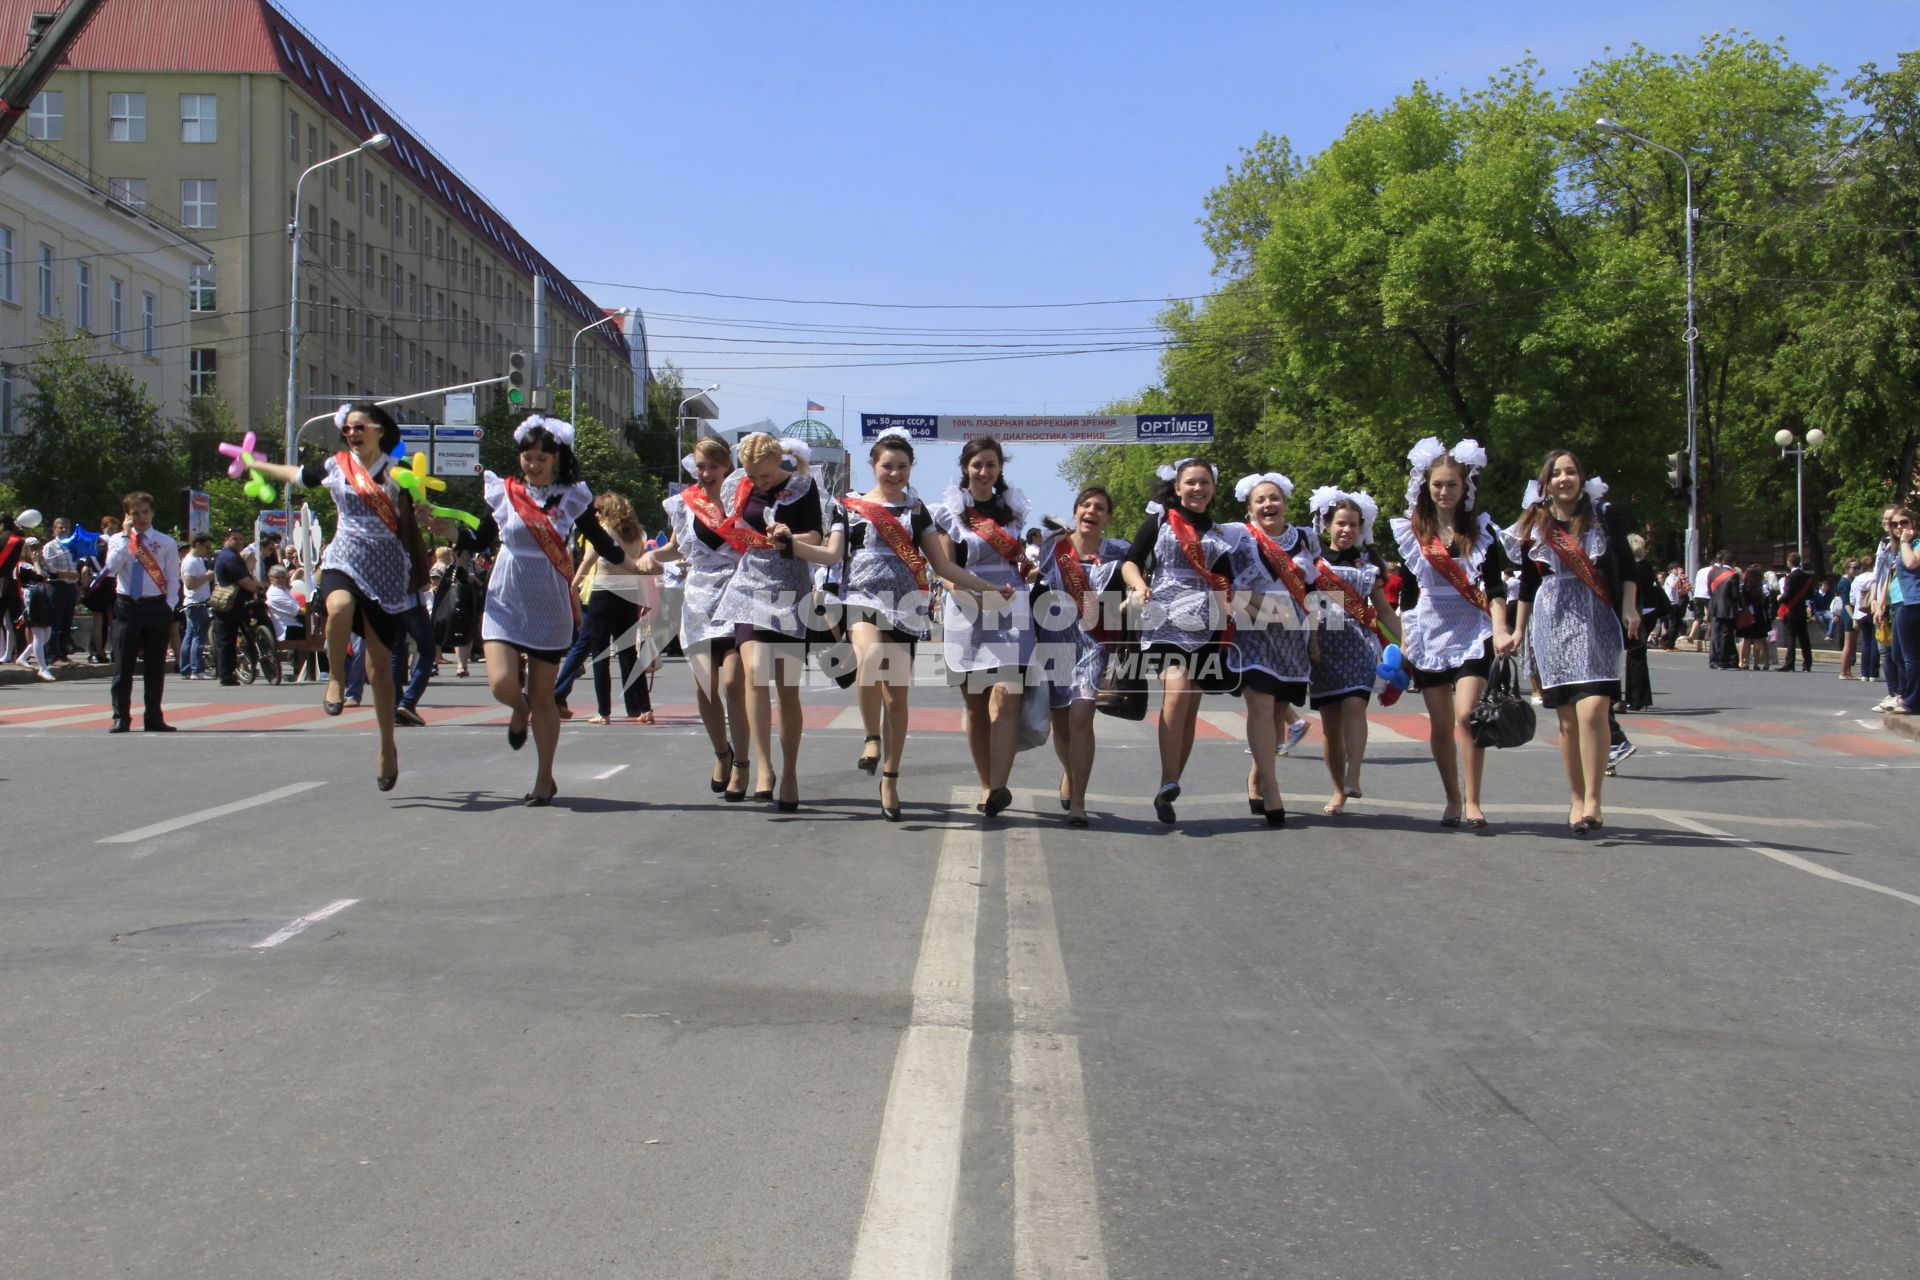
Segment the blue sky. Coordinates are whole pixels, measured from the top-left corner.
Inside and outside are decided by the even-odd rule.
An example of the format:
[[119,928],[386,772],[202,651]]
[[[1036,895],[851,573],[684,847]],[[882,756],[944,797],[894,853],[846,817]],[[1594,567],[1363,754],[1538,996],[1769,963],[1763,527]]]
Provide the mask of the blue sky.
[[[1159,304],[1016,310],[914,310],[778,304],[649,291],[638,286],[769,297],[948,306],[1163,298],[1205,292],[1211,264],[1195,224],[1204,195],[1263,130],[1287,136],[1303,156],[1324,147],[1355,113],[1384,104],[1418,78],[1446,91],[1473,86],[1531,52],[1557,84],[1611,48],[1692,49],[1703,32],[1736,28],[1785,40],[1796,58],[1847,72],[1920,44],[1920,4],[1850,3],[1363,4],[1131,3],[564,3],[288,1],[290,10],[601,304],[642,307],[656,348],[700,384],[720,382],[721,426],[798,418],[808,398],[827,404],[830,426],[867,412],[1079,413],[1154,380],[1152,351],[884,368],[818,367],[943,357],[847,344],[911,341],[909,334],[836,332],[824,347],[766,345],[810,336],[789,326],[1028,329],[1148,327]],[[1067,506],[1056,448],[1020,449],[1009,472],[1049,512]],[[923,494],[940,490],[955,450],[924,450],[916,480]],[[945,340],[1071,342],[1071,334],[949,337]]]

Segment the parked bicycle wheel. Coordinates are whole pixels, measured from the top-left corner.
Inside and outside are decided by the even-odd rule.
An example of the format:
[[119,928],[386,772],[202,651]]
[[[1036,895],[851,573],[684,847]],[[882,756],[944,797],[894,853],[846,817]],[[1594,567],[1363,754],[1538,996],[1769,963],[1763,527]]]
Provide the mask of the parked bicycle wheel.
[[250,646],[256,656],[258,671],[270,684],[277,685],[282,682],[283,670],[272,629],[265,625],[257,624],[249,629]]

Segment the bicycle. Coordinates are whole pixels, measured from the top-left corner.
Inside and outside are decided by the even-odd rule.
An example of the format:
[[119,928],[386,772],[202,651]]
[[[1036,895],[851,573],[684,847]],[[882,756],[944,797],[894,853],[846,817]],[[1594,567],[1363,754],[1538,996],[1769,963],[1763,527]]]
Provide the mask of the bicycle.
[[283,678],[282,666],[272,627],[262,622],[249,622],[237,638],[237,652],[236,674],[243,683],[251,685],[263,675],[271,685],[279,685]]

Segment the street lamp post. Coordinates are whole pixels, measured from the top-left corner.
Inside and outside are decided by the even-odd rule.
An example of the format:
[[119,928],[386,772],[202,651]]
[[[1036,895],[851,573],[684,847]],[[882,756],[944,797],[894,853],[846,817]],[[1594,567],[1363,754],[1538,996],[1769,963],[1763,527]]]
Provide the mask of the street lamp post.
[[1796,445],[1793,430],[1783,428],[1775,433],[1774,439],[1781,452],[1781,457],[1794,456],[1796,463],[1796,550],[1803,564],[1805,560],[1804,540],[1803,475],[1804,458],[1808,450],[1819,447],[1825,439],[1825,434],[1820,428],[1813,428],[1807,431],[1804,445]]
[[[366,151],[379,152],[391,145],[391,137],[383,132],[377,132],[352,149],[309,166],[297,179],[294,190],[293,216],[288,229],[291,242],[290,305],[288,332],[288,358],[285,415],[285,465],[297,466],[294,454],[297,429],[297,355],[301,334],[298,322],[300,301],[299,286],[301,251],[301,190],[306,179],[318,170]],[[291,482],[284,487],[284,501],[291,510]]]
[[682,439],[683,426],[686,421],[685,410],[687,405],[709,393],[719,389],[719,384],[711,384],[705,388],[684,397],[679,404],[676,415],[676,455],[684,458],[684,443]]
[[1609,118],[1600,117],[1595,125],[1672,156],[1682,164],[1685,177],[1685,238],[1686,314],[1684,339],[1686,343],[1687,446],[1689,473],[1689,506],[1685,556],[1687,572],[1690,580],[1697,574],[1700,562],[1699,503],[1697,429],[1696,348],[1698,336],[1695,315],[1693,227],[1695,218],[1693,203],[1691,165],[1683,153],[1624,128]]
[[577,399],[577,349],[580,338],[593,329],[609,323],[626,319],[633,311],[629,308],[623,308],[618,311],[580,329],[574,334],[570,346],[569,371],[569,414],[577,424],[580,414]]

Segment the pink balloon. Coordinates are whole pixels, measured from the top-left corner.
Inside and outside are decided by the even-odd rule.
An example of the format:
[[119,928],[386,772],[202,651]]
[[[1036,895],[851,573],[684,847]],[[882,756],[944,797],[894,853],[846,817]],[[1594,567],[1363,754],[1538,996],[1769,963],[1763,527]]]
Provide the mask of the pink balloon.
[[237,446],[226,442],[221,442],[218,446],[219,452],[233,459],[229,467],[230,478],[238,479],[245,475],[248,469],[244,456],[254,453],[256,446],[256,437],[254,431],[247,431],[241,444]]

